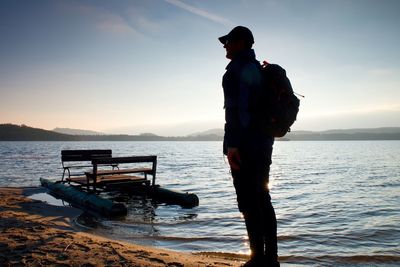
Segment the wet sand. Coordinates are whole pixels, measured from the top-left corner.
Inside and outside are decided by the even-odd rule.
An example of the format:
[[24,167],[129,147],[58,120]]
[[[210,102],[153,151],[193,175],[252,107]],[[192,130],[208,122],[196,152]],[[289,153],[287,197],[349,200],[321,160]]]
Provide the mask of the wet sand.
[[141,246],[96,236],[86,232],[72,222],[82,211],[68,207],[52,206],[40,201],[30,199],[25,196],[33,189],[27,188],[0,188],[0,266],[133,266],[240,266],[246,260],[235,254],[210,253],[198,254],[184,253],[150,247]]

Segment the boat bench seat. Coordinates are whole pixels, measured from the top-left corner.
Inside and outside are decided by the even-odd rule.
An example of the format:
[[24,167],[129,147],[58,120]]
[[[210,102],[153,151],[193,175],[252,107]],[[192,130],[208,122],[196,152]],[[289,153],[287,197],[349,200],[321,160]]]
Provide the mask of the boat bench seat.
[[[74,177],[76,178],[84,175],[84,171],[94,166],[91,163],[92,160],[98,158],[112,158],[112,150],[107,149],[105,150],[61,150],[61,159],[63,171],[61,182],[63,182],[67,173],[66,181],[70,180]],[[118,164],[104,164],[114,169],[118,169]]]
[[[110,175],[119,174],[136,173],[146,173],[151,174],[153,170],[151,169],[153,168],[131,168],[129,169],[124,169],[106,170],[97,170],[97,175]],[[90,177],[93,175],[93,171],[92,171],[85,172],[86,175]]]
[[[142,184],[149,185],[150,181],[143,177],[139,176],[127,175],[123,174],[117,175],[119,174],[115,175],[103,175],[97,176],[96,183],[98,186],[104,184],[114,183],[129,182],[133,182]],[[87,186],[89,185],[93,186],[94,184],[94,180],[89,178],[89,179],[85,176],[79,176],[75,177],[72,177],[66,178],[67,181]]]
[[[150,180],[148,180],[148,175],[152,175],[151,185],[155,185],[156,174],[157,156],[133,156],[129,157],[122,157],[100,158],[92,159],[93,171],[85,172],[87,184],[92,183],[95,190],[97,186],[105,186],[109,184],[118,182],[119,183],[123,182],[137,184],[141,184],[150,185]],[[104,170],[97,167],[107,165],[111,165],[113,164],[117,164],[119,169],[109,170]],[[131,168],[132,164],[149,165],[149,167],[145,167]],[[122,167],[127,166],[126,169]]]
[[[88,191],[92,186],[95,191],[97,187],[104,187],[108,184],[117,183],[127,183],[145,185],[150,185],[150,180],[148,180],[148,175],[152,176],[151,184],[155,185],[157,159],[157,156],[142,156],[120,157],[112,157],[112,150],[61,150],[63,170],[62,182],[64,182],[64,177],[66,182],[71,183],[75,183],[82,186],[87,186]],[[74,168],[81,169],[75,173],[71,173],[70,168]],[[89,162],[92,164],[83,164],[80,162]],[[137,167],[131,165],[138,164]],[[74,165],[77,161],[79,163]],[[66,178],[66,173],[68,174]]]

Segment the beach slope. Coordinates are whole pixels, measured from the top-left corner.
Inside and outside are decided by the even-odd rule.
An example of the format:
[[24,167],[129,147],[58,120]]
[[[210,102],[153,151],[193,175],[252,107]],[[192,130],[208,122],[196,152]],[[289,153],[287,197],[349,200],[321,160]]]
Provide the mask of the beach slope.
[[81,213],[77,209],[66,207],[52,206],[40,201],[30,199],[26,197],[27,188],[0,188],[0,266],[93,266],[218,266],[240,266],[242,262],[231,255],[219,254],[197,254],[183,253],[131,244],[96,236],[82,231],[71,222]]

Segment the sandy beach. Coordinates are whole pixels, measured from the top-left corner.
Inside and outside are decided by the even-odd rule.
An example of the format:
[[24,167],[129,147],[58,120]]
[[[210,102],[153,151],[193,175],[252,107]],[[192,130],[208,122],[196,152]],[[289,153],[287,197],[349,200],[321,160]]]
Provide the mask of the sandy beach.
[[96,236],[86,232],[74,223],[74,219],[82,212],[78,209],[67,207],[53,206],[38,200],[32,200],[26,196],[32,188],[3,188],[0,191],[0,266],[126,266],[239,266],[246,260],[236,255],[214,253],[200,254],[183,253],[131,244]]

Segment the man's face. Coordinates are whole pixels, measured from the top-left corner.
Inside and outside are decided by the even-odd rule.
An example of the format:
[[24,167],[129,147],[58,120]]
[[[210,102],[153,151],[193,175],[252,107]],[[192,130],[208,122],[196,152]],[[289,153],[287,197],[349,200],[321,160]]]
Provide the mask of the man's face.
[[226,58],[230,59],[232,60],[238,52],[239,52],[246,48],[245,47],[244,42],[241,40],[237,40],[233,41],[229,40],[225,43],[224,47],[226,50]]

